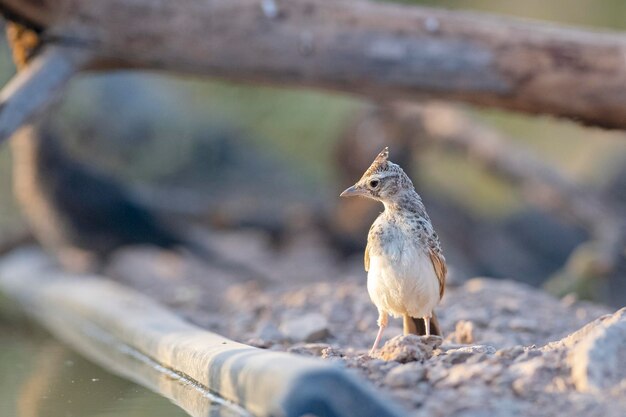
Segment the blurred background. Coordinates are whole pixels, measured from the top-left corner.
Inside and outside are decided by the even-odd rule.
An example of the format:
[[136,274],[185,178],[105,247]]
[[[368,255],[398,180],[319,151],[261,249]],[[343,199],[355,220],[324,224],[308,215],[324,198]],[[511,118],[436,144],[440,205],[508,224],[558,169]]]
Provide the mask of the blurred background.
[[[133,187],[149,206],[161,214],[223,228],[257,228],[268,233],[276,244],[293,232],[311,231],[321,233],[340,258],[361,254],[369,224],[380,209],[373,203],[339,201],[337,192],[357,180],[381,146],[390,144],[393,156],[410,172],[440,234],[456,280],[478,275],[519,280],[537,286],[556,280],[553,290],[562,294],[573,291],[582,296],[618,306],[624,304],[626,293],[619,280],[607,276],[588,281],[589,275],[599,275],[571,259],[572,253],[591,237],[585,226],[535,204],[523,188],[490,172],[466,154],[451,152],[444,146],[423,141],[418,130],[405,125],[389,106],[396,103],[369,103],[353,97],[322,92],[290,90],[174,77],[150,73],[120,72],[109,74],[86,74],[75,80],[62,104],[52,117],[52,124],[67,152],[87,164],[100,168]],[[559,170],[563,176],[599,198],[615,213],[624,213],[626,186],[626,138],[622,132],[580,127],[574,123],[543,117],[532,117],[492,110],[466,109],[472,119],[496,129],[503,137]],[[626,4],[618,0],[574,0],[566,6],[538,1],[411,1],[426,5],[493,12],[601,29],[626,30]],[[11,156],[7,145],[0,152],[0,230],[7,237],[24,229],[24,222],[11,193]],[[0,80],[5,83],[15,71],[7,44],[3,41],[0,53]],[[570,275],[585,275],[582,285],[579,276],[562,279],[565,270]]]
[[[466,153],[453,152],[442,142],[423,140],[419,127],[405,120],[406,108],[394,103],[371,103],[355,97],[315,91],[299,91],[159,75],[154,73],[120,72],[109,74],[84,74],[74,81],[64,100],[52,117],[52,125],[68,154],[110,174],[131,187],[149,207],[161,215],[216,229],[254,229],[265,234],[272,251],[283,251],[293,237],[310,233],[340,262],[361,258],[369,224],[381,209],[376,203],[339,201],[339,192],[356,181],[382,147],[389,144],[393,159],[409,170],[437,229],[452,270],[452,283],[477,275],[518,280],[533,286],[545,286],[557,296],[571,294],[619,307],[626,304],[626,270],[623,250],[608,272],[593,266],[590,227],[537,203],[532,192],[486,168]],[[626,214],[626,133],[582,127],[572,122],[489,110],[463,108],[471,120],[500,132],[509,144],[519,147],[552,167],[619,218]],[[109,384],[105,395],[128,397],[132,401],[154,401],[145,393],[115,377],[98,372],[43,334],[39,340],[24,336],[14,325],[1,325],[0,363],[19,364],[0,375],[0,403],[13,404],[15,380],[25,381],[20,390],[36,389],[36,381],[27,382],[31,374],[68,384],[96,383]],[[606,30],[626,30],[626,2],[619,0],[573,0],[566,2],[481,0],[407,1],[411,3],[490,12]],[[0,238],[18,235],[27,227],[12,193],[12,160],[9,146],[2,146],[0,156]],[[16,72],[5,39],[0,40],[0,83],[4,83]],[[47,358],[56,355],[56,370],[39,357]],[[95,409],[93,415],[109,415],[110,410]],[[51,392],[51,397],[60,402],[69,400]],[[163,405],[144,409],[147,415]]]

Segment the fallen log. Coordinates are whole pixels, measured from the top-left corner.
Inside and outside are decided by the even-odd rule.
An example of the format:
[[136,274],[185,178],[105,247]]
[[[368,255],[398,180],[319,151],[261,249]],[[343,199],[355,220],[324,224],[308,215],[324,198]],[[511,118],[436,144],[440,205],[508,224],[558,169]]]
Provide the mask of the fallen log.
[[7,256],[0,264],[0,292],[18,301],[26,311],[50,330],[53,334],[93,359],[106,366],[114,362],[113,370],[127,369],[124,374],[174,400],[195,417],[210,415],[210,405],[220,398],[223,406],[233,403],[257,416],[274,416],[297,417],[308,414],[331,416],[399,416],[403,414],[367,385],[335,365],[286,353],[271,352],[241,344],[189,324],[148,298],[102,277],[71,275],[58,271],[49,259],[37,251],[22,250]]
[[[263,0],[229,0],[164,2],[155,0],[0,0],[0,12],[39,32],[44,43],[93,54],[87,66],[93,69],[139,68],[218,77],[239,81],[327,89],[380,98],[407,99],[434,97],[537,114],[541,113],[573,119],[586,124],[614,128],[626,128],[626,36],[618,33],[601,33],[474,13],[448,11],[410,6],[358,1],[297,0],[287,1]],[[16,127],[8,123],[3,109],[0,113],[0,140],[5,139]],[[7,109],[13,96],[4,92],[1,103]]]

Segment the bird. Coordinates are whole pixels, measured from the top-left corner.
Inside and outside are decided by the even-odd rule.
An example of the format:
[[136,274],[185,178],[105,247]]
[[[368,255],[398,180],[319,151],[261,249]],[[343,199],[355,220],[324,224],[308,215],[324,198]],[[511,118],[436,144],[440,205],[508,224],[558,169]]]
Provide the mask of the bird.
[[367,273],[367,287],[370,298],[378,310],[378,333],[369,354],[375,354],[390,316],[403,317],[403,334],[430,335],[443,336],[434,309],[439,303],[444,294],[447,271],[446,261],[438,238],[420,196],[416,191],[411,180],[401,167],[389,160],[389,150],[386,146],[376,157],[359,181],[341,193],[341,197],[359,196],[382,202],[385,208],[369,229],[363,264]]

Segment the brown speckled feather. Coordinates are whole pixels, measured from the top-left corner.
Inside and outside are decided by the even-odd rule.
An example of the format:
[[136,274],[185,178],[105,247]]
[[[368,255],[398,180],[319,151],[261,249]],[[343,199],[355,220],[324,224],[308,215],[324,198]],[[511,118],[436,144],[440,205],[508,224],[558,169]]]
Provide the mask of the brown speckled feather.
[[443,296],[445,291],[445,285],[447,273],[447,268],[445,260],[440,252],[429,248],[428,252],[437,276],[439,283],[440,300]]
[[364,256],[364,267],[366,272],[369,272],[370,261],[369,250],[369,240],[368,242],[365,249]]

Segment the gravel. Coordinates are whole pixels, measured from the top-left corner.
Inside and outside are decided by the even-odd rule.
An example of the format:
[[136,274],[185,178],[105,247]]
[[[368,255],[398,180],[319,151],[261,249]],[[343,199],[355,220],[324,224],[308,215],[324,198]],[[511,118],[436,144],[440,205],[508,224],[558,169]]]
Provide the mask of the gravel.
[[[295,242],[288,252],[276,253],[264,248],[261,237],[229,235],[222,247],[218,235],[213,245],[229,254],[241,238],[254,254],[255,263],[269,276],[270,283],[264,286],[249,282],[236,282],[226,274],[206,273],[207,269],[191,260],[186,260],[190,267],[164,268],[163,275],[153,266],[149,288],[133,273],[138,258],[134,257],[133,269],[119,260],[114,269],[119,280],[136,287],[169,305],[192,322],[236,340],[262,348],[318,357],[338,364],[367,379],[393,401],[406,408],[408,416],[540,416],[577,415],[609,417],[626,415],[626,376],[623,349],[626,343],[626,315],[624,311],[596,320],[610,311],[605,307],[575,300],[571,295],[559,301],[542,291],[517,282],[477,278],[448,287],[437,312],[445,337],[402,336],[401,320],[391,320],[383,339],[384,344],[371,358],[368,352],[377,332],[375,307],[370,302],[366,288],[366,276],[359,258],[339,263],[327,249],[307,236],[306,244]],[[143,259],[154,265],[150,258],[161,255],[142,249]]]

